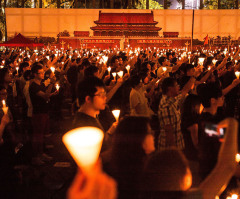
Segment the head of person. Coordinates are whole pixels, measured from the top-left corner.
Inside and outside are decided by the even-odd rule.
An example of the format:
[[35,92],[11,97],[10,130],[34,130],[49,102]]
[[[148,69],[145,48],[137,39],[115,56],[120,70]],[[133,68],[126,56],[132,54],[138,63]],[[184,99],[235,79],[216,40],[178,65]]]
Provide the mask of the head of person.
[[91,65],[85,69],[84,72],[84,78],[97,77],[99,76],[99,68],[93,65]]
[[96,77],[89,77],[91,78],[86,78],[78,84],[77,93],[79,104],[80,106],[85,104],[86,105],[90,106],[97,111],[104,110],[106,105],[106,95],[105,86],[102,80]]
[[30,81],[28,80],[32,79],[32,74],[31,70],[26,70],[23,74],[23,78],[24,76],[25,81]]
[[6,67],[1,69],[0,70],[0,84],[3,85],[7,85],[12,82],[12,79],[9,73],[9,71]]
[[147,117],[125,116],[119,123],[114,134],[113,140],[112,151],[112,159],[115,164],[119,167],[130,167],[135,165],[142,161],[146,154],[150,154],[155,150],[154,143],[154,139],[153,137],[149,119]]
[[193,76],[195,71],[194,66],[191,64],[187,64],[184,69],[184,74],[187,76]]
[[192,182],[192,175],[189,167],[188,162],[182,152],[176,149],[168,149],[159,152],[152,156],[147,165],[144,178],[145,185],[145,189],[149,191],[184,191],[188,190],[191,186]]
[[162,90],[163,94],[168,96],[171,97],[176,97],[179,93],[180,88],[176,80],[177,79],[175,79],[171,77],[168,77],[164,79],[162,83]]
[[191,117],[192,118],[199,115],[199,113],[200,115],[203,109],[203,106],[201,100],[201,98],[197,95],[191,94],[189,95],[188,95],[184,101],[183,106],[182,112],[182,116],[183,118],[187,118]]
[[0,103],[2,107],[2,100],[5,100],[6,102],[7,96],[7,89],[4,87],[5,86],[0,84]]
[[39,80],[43,80],[44,78],[44,71],[42,65],[36,62],[37,63],[34,63],[31,70],[33,75],[35,79]]
[[111,64],[113,68],[115,68],[119,67],[119,60],[117,56],[113,56],[111,60]]
[[161,66],[163,66],[166,60],[166,57],[163,56],[159,58],[158,61]]
[[31,68],[28,62],[23,62],[21,63],[19,69],[20,67],[19,72],[22,73],[23,73],[27,70],[31,70]]
[[204,108],[208,108],[215,107],[215,108],[223,106],[224,101],[224,97],[223,96],[222,91],[219,85],[214,82],[210,82],[210,83],[205,84],[200,84],[197,88],[197,92],[200,97],[201,97],[202,103],[204,107]]

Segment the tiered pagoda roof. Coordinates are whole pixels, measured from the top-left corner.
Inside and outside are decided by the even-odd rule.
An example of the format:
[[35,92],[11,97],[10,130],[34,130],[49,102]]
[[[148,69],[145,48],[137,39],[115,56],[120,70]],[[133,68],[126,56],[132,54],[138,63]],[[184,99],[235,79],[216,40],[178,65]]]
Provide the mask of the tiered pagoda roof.
[[159,23],[156,21],[154,21],[154,17],[153,12],[152,10],[151,13],[103,13],[99,10],[99,18],[98,20],[93,22],[98,26],[92,27],[91,28],[92,30],[97,31],[119,31],[117,30],[124,31],[152,31],[157,32],[161,30],[161,28],[159,27],[154,27]]

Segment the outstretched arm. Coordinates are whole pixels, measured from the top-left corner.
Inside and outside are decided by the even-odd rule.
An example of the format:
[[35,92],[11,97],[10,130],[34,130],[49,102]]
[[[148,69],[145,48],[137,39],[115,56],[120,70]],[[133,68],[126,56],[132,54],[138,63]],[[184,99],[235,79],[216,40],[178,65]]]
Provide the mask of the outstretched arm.
[[202,191],[204,199],[210,199],[214,198],[218,195],[226,188],[227,184],[235,172],[235,171],[237,164],[235,160],[235,156],[237,153],[237,139],[238,127],[238,123],[235,119],[231,118],[228,118],[219,123],[218,128],[227,128],[226,134],[218,155],[218,161],[215,167],[205,180],[201,183],[199,187]]

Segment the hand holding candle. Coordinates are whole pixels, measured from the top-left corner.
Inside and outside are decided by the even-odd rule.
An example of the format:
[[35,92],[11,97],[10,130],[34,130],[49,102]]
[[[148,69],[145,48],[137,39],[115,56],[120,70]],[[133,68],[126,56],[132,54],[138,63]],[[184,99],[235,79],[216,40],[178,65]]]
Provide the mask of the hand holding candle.
[[94,127],[83,127],[75,129],[74,129],[66,133],[62,138],[63,142],[67,148],[73,158],[76,162],[79,167],[86,173],[90,173],[91,170],[95,164],[98,158],[100,152],[103,139],[104,135],[102,131],[98,128]]
[[217,60],[215,59],[212,60],[212,61],[214,65],[216,64]]
[[114,82],[116,79],[116,72],[113,72],[112,74],[114,78]]
[[8,106],[7,108],[5,100],[2,100],[2,104],[3,106],[2,107],[4,114],[7,114],[8,110]]
[[117,122],[118,122],[119,117],[120,113],[120,110],[113,110],[112,112]]
[[111,69],[110,65],[107,69],[110,76]]
[[124,77],[123,76],[123,71],[120,71],[117,73],[120,78]]
[[17,75],[18,73],[19,67],[16,67]]
[[56,84],[56,89],[58,92],[60,88],[59,84]]
[[51,71],[54,73],[55,72],[55,68],[54,67],[50,67]]
[[237,78],[238,80],[239,78],[240,72],[238,71],[236,71],[235,74]]
[[129,75],[130,68],[130,65],[128,65],[127,64],[126,69]]

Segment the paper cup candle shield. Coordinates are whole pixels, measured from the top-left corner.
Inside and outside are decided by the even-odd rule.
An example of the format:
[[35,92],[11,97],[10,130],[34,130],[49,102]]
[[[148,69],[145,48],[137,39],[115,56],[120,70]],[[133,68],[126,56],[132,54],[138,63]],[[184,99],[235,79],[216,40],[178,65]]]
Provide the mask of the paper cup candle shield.
[[86,172],[90,171],[93,167],[98,159],[101,148],[104,135],[102,131],[98,128],[94,127],[82,127],[80,128],[74,129],[66,133],[63,137],[63,142],[67,148],[73,158],[81,169]]

